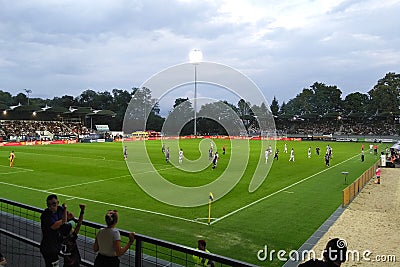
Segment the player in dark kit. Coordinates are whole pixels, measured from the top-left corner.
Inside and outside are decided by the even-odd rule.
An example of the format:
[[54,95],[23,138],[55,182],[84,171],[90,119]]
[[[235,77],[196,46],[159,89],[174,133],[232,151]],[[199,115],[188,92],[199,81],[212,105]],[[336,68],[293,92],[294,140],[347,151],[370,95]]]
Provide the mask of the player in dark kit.
[[213,164],[212,169],[215,169],[217,165],[218,157],[219,159],[218,152],[215,152],[214,157],[212,162]]
[[279,158],[279,149],[276,149],[274,156],[274,159],[278,160]]
[[166,162],[169,163],[170,155],[169,147],[168,147],[165,152],[165,154]]
[[329,161],[330,163],[330,157],[329,153],[326,153],[325,158],[325,163],[328,168],[330,165]]

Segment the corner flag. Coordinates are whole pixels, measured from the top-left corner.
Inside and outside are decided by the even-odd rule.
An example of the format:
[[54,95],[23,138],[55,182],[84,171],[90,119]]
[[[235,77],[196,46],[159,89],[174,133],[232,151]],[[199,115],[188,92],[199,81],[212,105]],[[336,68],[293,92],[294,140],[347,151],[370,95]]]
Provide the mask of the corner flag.
[[210,224],[211,218],[211,204],[214,198],[212,192],[210,192],[209,194],[209,198],[208,213],[208,224]]

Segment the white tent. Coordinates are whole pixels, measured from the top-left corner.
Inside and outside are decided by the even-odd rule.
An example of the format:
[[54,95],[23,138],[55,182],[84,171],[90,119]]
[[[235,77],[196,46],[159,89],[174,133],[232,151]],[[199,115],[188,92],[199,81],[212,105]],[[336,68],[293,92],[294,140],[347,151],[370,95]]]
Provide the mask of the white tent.
[[393,149],[397,152],[400,151],[400,142],[396,144],[395,144],[390,148]]

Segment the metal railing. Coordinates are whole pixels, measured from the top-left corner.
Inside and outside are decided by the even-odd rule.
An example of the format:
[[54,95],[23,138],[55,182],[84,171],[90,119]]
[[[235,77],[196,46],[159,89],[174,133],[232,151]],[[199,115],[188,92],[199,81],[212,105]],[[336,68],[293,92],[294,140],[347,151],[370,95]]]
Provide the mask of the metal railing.
[[[41,237],[40,218],[43,209],[5,199],[0,198],[0,250],[7,259],[10,266],[43,266],[44,262],[39,250]],[[193,255],[205,258],[215,263],[215,266],[257,266],[226,257],[210,253],[152,237],[135,233],[135,249],[127,251],[124,255],[120,257],[121,266],[149,267],[162,266],[195,266],[193,259]],[[94,238],[99,230],[105,226],[103,225],[84,220],[77,240],[79,249],[82,259],[82,265],[87,266],[92,266],[96,255],[93,250]],[[123,243],[127,242],[129,232],[124,230],[120,230]]]

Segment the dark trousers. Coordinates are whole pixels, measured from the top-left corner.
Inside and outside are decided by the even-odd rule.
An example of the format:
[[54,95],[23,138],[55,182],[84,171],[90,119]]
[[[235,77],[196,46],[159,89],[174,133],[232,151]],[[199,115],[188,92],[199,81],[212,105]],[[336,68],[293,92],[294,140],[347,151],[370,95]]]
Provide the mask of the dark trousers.
[[41,248],[40,250],[43,257],[44,258],[46,267],[52,267],[57,266],[59,260],[58,251],[46,251],[46,250]]
[[99,253],[98,253],[95,260],[94,265],[94,267],[119,267],[120,261],[118,257],[117,256],[113,257],[105,256]]

